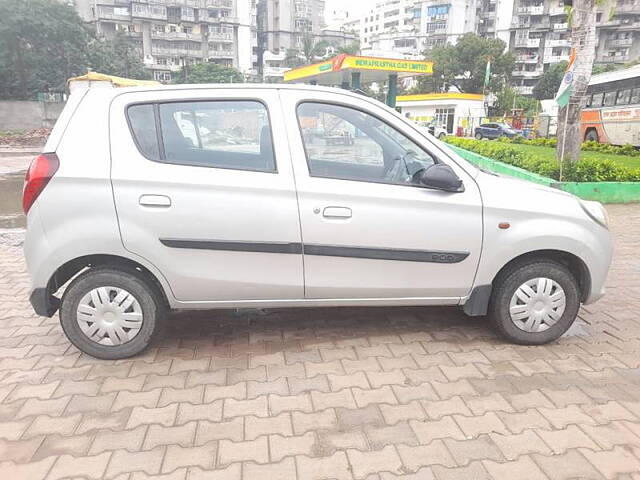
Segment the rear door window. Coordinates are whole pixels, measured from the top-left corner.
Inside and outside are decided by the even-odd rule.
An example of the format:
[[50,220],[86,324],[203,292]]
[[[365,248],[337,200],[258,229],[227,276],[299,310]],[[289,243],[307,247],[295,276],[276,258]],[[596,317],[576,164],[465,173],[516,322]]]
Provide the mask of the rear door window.
[[604,100],[604,106],[614,106],[615,104],[616,99],[617,95],[617,91],[611,91],[613,92],[609,92],[605,93]]
[[171,102],[155,104],[135,105],[128,108],[128,118],[139,149],[148,159],[172,164],[271,172],[275,172],[276,168],[272,137],[267,109],[261,102],[249,100]]
[[640,88],[634,88],[631,93],[630,100],[630,104],[639,104],[640,102]]
[[623,90],[619,91],[617,96],[616,105],[627,105],[629,102],[631,91],[630,89],[626,89],[628,90]]

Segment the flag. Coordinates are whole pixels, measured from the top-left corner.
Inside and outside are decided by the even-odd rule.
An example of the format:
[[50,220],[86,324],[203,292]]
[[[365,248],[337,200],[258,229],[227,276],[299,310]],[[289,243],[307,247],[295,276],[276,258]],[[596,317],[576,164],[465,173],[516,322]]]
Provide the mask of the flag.
[[556,95],[555,100],[559,107],[563,107],[568,104],[572,93],[573,81],[574,77],[575,55],[575,49],[572,49],[570,60],[568,65],[563,76],[560,86]]
[[485,87],[489,84],[491,72],[491,61],[489,60],[487,60],[487,62],[485,74],[484,85]]

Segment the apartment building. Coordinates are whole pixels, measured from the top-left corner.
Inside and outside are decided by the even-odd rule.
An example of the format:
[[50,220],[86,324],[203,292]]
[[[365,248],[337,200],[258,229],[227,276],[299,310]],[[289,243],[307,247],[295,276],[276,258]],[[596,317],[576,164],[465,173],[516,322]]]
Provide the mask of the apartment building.
[[324,16],[325,4],[324,0],[259,0],[258,7],[258,27],[261,38],[261,49],[275,53],[283,52],[289,49],[301,49],[303,45],[303,39],[305,35],[310,35],[316,38],[320,36],[324,26]]
[[256,72],[256,0],[75,0],[74,5],[81,17],[86,21],[94,24],[99,35],[110,37],[120,32],[128,37],[134,47],[139,51],[145,66],[153,72],[154,79],[164,82],[170,81],[174,73],[184,66],[205,62],[213,62],[237,68],[247,76]]
[[[514,10],[512,22],[510,47],[516,56],[516,68],[513,73],[513,83],[517,91],[526,95],[531,94],[534,86],[549,66],[562,61],[569,60],[571,49],[570,27],[568,23],[565,7],[562,0],[553,0],[544,2],[540,0],[515,0]],[[640,58],[640,0],[612,0],[598,5],[596,16],[596,64],[622,64]]]

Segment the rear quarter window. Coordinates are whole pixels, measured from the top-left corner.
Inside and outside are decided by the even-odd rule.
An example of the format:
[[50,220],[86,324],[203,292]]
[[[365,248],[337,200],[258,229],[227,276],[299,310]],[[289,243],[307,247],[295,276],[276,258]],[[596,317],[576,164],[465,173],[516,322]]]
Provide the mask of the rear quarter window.
[[128,119],[134,139],[138,148],[147,158],[156,159],[160,157],[153,104],[131,105],[127,110]]

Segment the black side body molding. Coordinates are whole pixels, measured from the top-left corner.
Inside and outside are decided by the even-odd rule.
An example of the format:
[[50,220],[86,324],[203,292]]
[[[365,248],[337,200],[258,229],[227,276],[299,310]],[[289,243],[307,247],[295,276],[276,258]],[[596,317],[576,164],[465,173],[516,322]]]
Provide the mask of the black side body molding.
[[172,239],[159,239],[162,244],[171,248],[218,250],[233,251],[293,254],[303,254],[307,255],[386,260],[453,264],[461,262],[469,256],[469,252],[425,251],[421,250],[376,248],[310,244],[275,242],[236,242],[209,240]]

